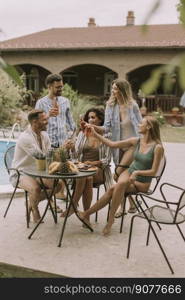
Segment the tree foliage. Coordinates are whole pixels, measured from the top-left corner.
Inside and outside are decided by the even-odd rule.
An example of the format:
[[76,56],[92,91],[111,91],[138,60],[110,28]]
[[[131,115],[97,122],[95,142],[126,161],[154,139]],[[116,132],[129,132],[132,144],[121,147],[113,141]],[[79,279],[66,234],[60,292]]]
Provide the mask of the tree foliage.
[[[10,79],[9,75],[2,70],[0,68],[0,108],[1,106],[0,113],[0,122],[1,126],[4,125],[2,126],[12,125],[14,121],[13,116],[13,112],[14,114],[15,110],[22,106],[24,98],[25,92],[26,94],[26,90],[24,87],[17,84],[11,79]],[[21,82],[21,77],[20,80]]]
[[180,23],[184,25],[185,27],[185,0],[179,0],[179,3],[177,5],[177,10],[179,13],[179,19]]
[[[171,91],[173,87],[172,82],[172,77],[175,73],[178,75],[177,78],[179,85],[182,90],[185,90],[185,52],[183,52],[183,53],[176,56],[169,62],[169,64],[162,66],[159,67],[154,70],[153,71],[149,79],[142,84],[141,89],[146,95],[153,94],[151,93],[155,92],[161,81],[161,78],[163,78],[163,87],[165,92],[167,93]],[[182,26],[185,26],[185,0],[179,0],[179,2],[177,6],[177,10],[179,13],[179,19]],[[145,22],[145,29],[149,20],[153,14],[159,7],[162,1],[163,0],[156,0],[156,1],[146,17]]]

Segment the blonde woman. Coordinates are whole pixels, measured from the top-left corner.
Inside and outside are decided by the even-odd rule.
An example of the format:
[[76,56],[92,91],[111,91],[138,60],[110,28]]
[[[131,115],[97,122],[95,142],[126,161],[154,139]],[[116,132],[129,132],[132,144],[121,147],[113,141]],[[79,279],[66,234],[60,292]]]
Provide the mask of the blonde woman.
[[113,222],[114,224],[114,219],[116,211],[122,201],[123,197],[126,192],[135,191],[147,192],[149,188],[152,178],[156,173],[158,169],[161,159],[163,156],[164,150],[161,141],[158,121],[154,117],[146,116],[142,121],[139,126],[139,133],[141,134],[141,138],[135,137],[127,139],[128,140],[114,142],[107,139],[100,135],[92,127],[91,130],[92,134],[102,142],[106,145],[114,149],[118,148],[121,149],[127,147],[133,146],[135,148],[134,155],[134,159],[132,163],[129,168],[124,171],[119,177],[118,182],[114,185],[100,198],[98,202],[89,209],[84,212],[80,212],[79,215],[83,220],[88,222],[88,217],[93,213],[99,210],[112,200],[108,223],[103,230],[103,234],[106,235],[110,233]]
[[[123,79],[117,79],[112,82],[112,87],[110,99],[107,102],[105,113],[105,119],[103,127],[94,126],[95,130],[100,133],[101,131],[106,133],[110,131],[112,135],[112,141],[119,141],[127,139],[133,137],[139,137],[138,126],[142,119],[138,104],[136,102],[133,98],[130,84],[127,80]],[[113,158],[115,165],[119,164],[125,165],[129,165],[132,161],[134,148],[125,146],[120,149],[116,148],[112,149]],[[135,212],[135,207],[130,198],[130,207],[128,212],[133,213]],[[116,216],[116,217],[120,217],[123,213],[122,206]],[[124,169],[119,167],[117,170],[118,175],[122,173]],[[116,175],[114,178],[117,181]]]

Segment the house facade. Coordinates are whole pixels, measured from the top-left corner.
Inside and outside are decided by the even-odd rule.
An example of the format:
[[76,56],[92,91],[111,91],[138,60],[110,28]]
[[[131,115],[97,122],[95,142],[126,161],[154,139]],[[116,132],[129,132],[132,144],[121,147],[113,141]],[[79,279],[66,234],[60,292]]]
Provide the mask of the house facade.
[[[7,63],[15,66],[20,74],[24,74],[27,88],[33,90],[37,95],[43,89],[46,76],[51,73],[57,73],[62,75],[65,81],[80,93],[102,97],[107,97],[110,93],[111,83],[114,78],[127,78],[131,83],[135,97],[137,96],[141,83],[148,79],[152,71],[159,66],[167,64],[177,55],[181,53],[185,50],[185,30],[180,24],[162,25],[148,25],[147,30],[143,31],[143,26],[134,25],[134,16],[133,12],[128,12],[126,25],[119,26],[103,27],[96,26],[94,18],[90,18],[87,27],[81,28],[55,28],[9,40],[0,43],[0,53]],[[179,98],[182,93],[176,80],[173,84],[173,88],[172,95]],[[158,89],[155,94],[165,94],[161,85]]]

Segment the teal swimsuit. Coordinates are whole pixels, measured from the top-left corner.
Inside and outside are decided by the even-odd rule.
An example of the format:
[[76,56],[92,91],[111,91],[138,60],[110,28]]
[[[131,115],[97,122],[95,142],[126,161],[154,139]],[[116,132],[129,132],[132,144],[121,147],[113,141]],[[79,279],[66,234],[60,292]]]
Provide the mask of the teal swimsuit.
[[[142,170],[150,170],[152,167],[154,156],[154,150],[156,145],[152,146],[150,150],[146,153],[143,153],[139,152],[140,146],[140,139],[139,139],[137,144],[136,149],[134,153],[134,161],[133,161],[128,169],[129,174],[131,174],[135,171]],[[152,180],[152,176],[143,176],[139,175],[137,176],[136,177],[136,181],[138,181],[144,183],[150,183]]]

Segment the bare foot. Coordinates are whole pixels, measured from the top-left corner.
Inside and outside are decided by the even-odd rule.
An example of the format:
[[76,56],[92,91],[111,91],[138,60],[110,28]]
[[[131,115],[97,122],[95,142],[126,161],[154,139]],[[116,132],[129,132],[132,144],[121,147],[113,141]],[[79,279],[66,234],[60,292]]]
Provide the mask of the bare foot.
[[[37,224],[37,222],[38,224],[41,218],[37,220],[32,221],[34,222],[33,223]],[[42,223],[44,223],[43,219],[41,222]]]
[[[92,227],[90,221],[85,217],[85,213],[83,212],[79,212],[77,213],[80,219],[84,221],[84,223],[85,223],[90,227]],[[88,227],[84,224],[81,226],[86,227]]]
[[137,212],[137,208],[134,206],[135,207],[131,207],[128,209],[128,213],[136,213]]
[[[38,209],[39,208],[33,208],[35,209],[31,208],[33,209],[30,211],[32,211],[33,221],[34,223],[38,223],[39,222],[41,218],[40,213]],[[40,222],[43,223],[44,223],[44,221]]]
[[[63,212],[62,213],[60,216],[61,217],[66,217],[67,213],[67,210],[66,210]],[[71,209],[70,210],[68,214],[68,217],[70,217],[74,212],[73,208]]]
[[[57,204],[56,206],[56,212],[58,213],[62,213],[63,211]],[[52,208],[55,212],[55,206],[53,202],[51,204],[52,206]],[[50,210],[50,207],[49,208]]]
[[[123,213],[123,209],[121,209],[123,208],[119,209],[119,211],[115,213],[115,218],[119,218],[122,217]],[[125,212],[124,214],[126,214]]]
[[79,212],[77,213],[80,219],[83,220],[85,219],[85,213],[81,211],[77,211]]
[[[84,222],[86,223],[91,227],[92,227],[91,223],[89,221],[85,219]],[[87,225],[83,223],[82,226],[84,228],[89,228],[86,226]],[[88,221],[88,223],[86,222]]]
[[108,236],[111,232],[111,228],[113,223],[115,222],[113,220],[111,223],[110,219],[109,221],[104,228],[102,232],[104,236]]

